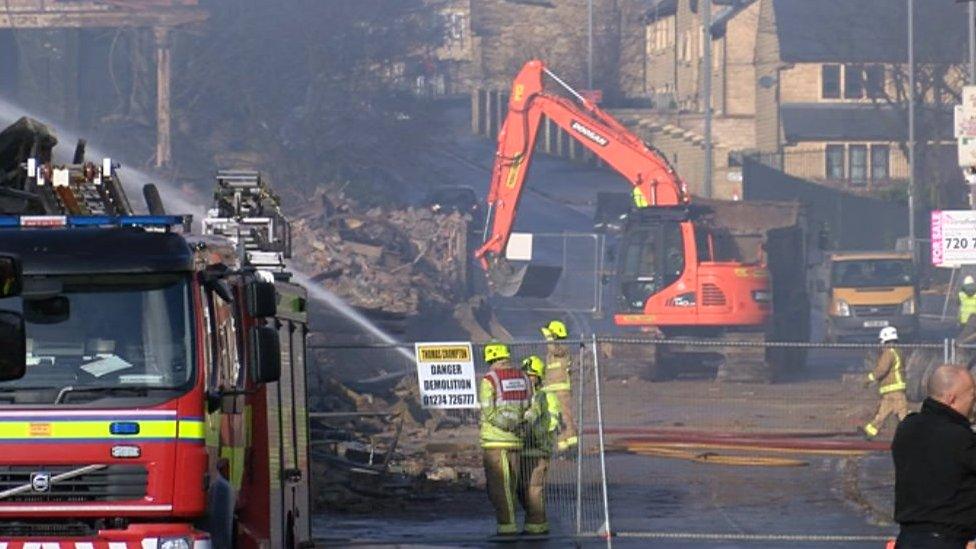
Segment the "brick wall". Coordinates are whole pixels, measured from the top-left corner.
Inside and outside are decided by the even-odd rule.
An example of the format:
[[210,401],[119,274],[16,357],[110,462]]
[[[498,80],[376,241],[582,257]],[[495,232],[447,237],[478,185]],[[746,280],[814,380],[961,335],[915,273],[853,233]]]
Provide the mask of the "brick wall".
[[738,14],[728,22],[723,44],[726,48],[725,63],[723,68],[724,82],[723,114],[735,116],[756,116],[756,67],[755,63],[757,34],[761,2],[756,2]]

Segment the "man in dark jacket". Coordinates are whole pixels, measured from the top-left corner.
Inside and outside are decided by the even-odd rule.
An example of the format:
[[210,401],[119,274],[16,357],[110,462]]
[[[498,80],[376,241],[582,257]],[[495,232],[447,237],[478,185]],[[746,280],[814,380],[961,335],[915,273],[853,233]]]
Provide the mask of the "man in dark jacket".
[[962,548],[976,536],[976,436],[970,428],[976,396],[976,386],[968,370],[962,366],[942,365],[931,375],[928,385],[928,398],[923,402],[920,413],[911,414],[898,425],[892,444],[892,451],[895,467],[895,519],[901,526],[897,547],[901,549]]

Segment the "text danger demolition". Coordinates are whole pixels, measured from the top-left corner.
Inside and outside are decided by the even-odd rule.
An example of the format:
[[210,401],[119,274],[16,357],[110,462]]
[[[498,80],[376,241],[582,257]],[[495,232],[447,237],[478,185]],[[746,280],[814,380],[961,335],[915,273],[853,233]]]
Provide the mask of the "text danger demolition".
[[[466,378],[451,378],[449,379],[427,379],[423,381],[425,391],[452,390],[471,390],[473,386],[471,380]],[[435,364],[429,366],[430,376],[458,376],[463,375],[462,367],[458,364]]]

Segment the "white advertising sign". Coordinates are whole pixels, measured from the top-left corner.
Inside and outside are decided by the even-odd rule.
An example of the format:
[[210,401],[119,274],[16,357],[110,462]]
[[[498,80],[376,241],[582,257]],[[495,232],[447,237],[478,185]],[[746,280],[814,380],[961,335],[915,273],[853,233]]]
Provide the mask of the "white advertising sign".
[[954,267],[964,265],[976,265],[976,210],[947,210],[943,211],[932,211],[931,216],[931,253],[933,266]]
[[471,342],[417,342],[415,346],[418,382],[422,407],[426,409],[469,409],[478,407],[476,380]]

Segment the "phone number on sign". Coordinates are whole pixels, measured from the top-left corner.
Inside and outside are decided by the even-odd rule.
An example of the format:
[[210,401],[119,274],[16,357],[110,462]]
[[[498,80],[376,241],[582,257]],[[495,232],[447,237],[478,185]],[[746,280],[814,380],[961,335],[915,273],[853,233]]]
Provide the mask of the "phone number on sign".
[[976,237],[944,237],[943,240],[945,250],[959,250],[976,249]]
[[439,394],[435,395],[423,395],[423,406],[427,407],[436,406],[458,406],[471,405],[475,404],[475,396],[471,394]]

